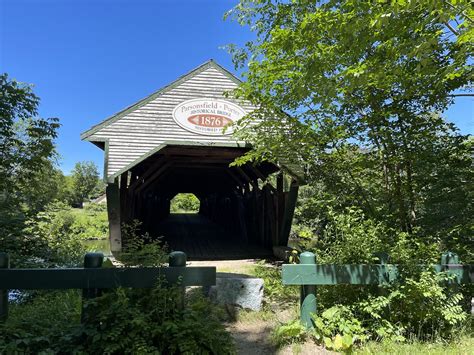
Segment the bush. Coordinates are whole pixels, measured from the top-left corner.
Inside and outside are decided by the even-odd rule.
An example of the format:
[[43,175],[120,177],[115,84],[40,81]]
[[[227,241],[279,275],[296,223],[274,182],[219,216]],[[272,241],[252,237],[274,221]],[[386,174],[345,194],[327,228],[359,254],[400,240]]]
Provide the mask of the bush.
[[67,291],[60,291],[36,292],[35,297],[28,297],[19,304],[11,304],[9,308],[9,319],[4,323],[0,323],[0,353],[5,354],[13,354],[38,353],[42,351],[46,353],[57,353],[57,344],[66,340],[72,333],[75,327],[79,324],[80,318],[81,297],[79,290],[71,290]]
[[[376,263],[375,253],[386,252],[391,256],[390,263],[399,264],[401,278],[396,282],[383,288],[376,286],[346,285],[318,286],[318,314],[314,316],[315,331],[311,336],[333,350],[348,350],[355,344],[360,344],[368,340],[405,341],[409,339],[425,340],[430,339],[450,339],[466,325],[468,315],[462,304],[463,300],[470,299],[469,286],[451,288],[446,273],[434,273],[429,264],[439,263],[441,244],[434,238],[422,235],[421,230],[414,228],[411,233],[395,231],[382,223],[366,217],[360,209],[352,207],[339,211],[326,206],[324,223],[318,223],[319,227],[312,229],[310,223],[293,229],[299,234],[297,249],[313,251],[317,256],[317,263],[352,264]],[[267,273],[267,277],[276,277],[269,285],[278,284],[279,273],[271,274]]]
[[168,255],[167,246],[163,244],[160,239],[151,237],[148,232],[144,233],[141,233],[140,228],[142,223],[136,219],[131,222],[122,224],[122,241],[123,245],[122,252],[117,257],[117,259],[126,265],[133,266],[159,266],[168,261]]
[[215,307],[200,297],[189,299],[184,309],[180,308],[181,291],[180,287],[168,287],[159,283],[155,288],[144,290],[118,289],[104,293],[101,297],[87,302],[85,323],[79,323],[80,297],[77,291],[47,293],[27,303],[12,307],[11,316],[5,324],[0,324],[0,353],[67,353],[86,354],[90,353],[121,354],[127,353],[150,354],[154,353],[177,354],[234,354],[233,342],[220,321]]
[[75,216],[70,207],[60,202],[55,202],[46,206],[44,211],[38,213],[35,217],[31,218],[27,221],[21,248],[18,254],[12,256],[16,265],[31,266],[35,265],[42,266],[77,266],[82,264],[85,252],[85,248],[82,244],[80,237],[74,233]]
[[275,302],[283,303],[290,302],[297,302],[299,295],[299,286],[284,286],[282,282],[281,273],[281,269],[277,267],[266,266],[262,260],[253,270],[252,273],[255,277],[261,278],[264,280],[265,290],[265,295],[270,301]]
[[92,204],[88,204],[82,209],[73,209],[75,219],[72,228],[72,233],[85,240],[96,239],[106,239],[108,235],[108,219],[106,205]]
[[194,299],[184,309],[180,310],[181,291],[179,287],[167,288],[158,286],[151,290],[129,290],[121,289],[103,296],[88,305],[88,311],[89,316],[82,332],[88,336],[69,350],[85,349],[89,352],[120,354],[126,352],[134,353],[197,354],[207,353],[214,354],[226,354],[233,353],[232,339],[221,324],[212,306],[202,298]]

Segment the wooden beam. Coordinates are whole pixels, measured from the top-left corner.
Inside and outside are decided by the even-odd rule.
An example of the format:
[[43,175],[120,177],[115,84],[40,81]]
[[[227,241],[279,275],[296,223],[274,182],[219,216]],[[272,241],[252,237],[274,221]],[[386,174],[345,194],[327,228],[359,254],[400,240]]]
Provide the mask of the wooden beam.
[[179,147],[168,146],[159,152],[169,156],[178,156],[211,157],[211,156],[218,157],[224,157],[235,158],[242,155],[246,153],[250,149],[240,148],[234,148],[212,147]]
[[[330,264],[318,264],[314,265],[296,264],[284,264],[282,270],[282,280],[284,285],[324,285],[347,284],[357,284],[361,285],[376,284],[388,284],[400,278],[400,273],[398,265],[390,264],[381,265],[373,264],[348,264],[344,265]],[[474,265],[470,265],[450,264],[451,265],[432,265],[432,270],[436,272],[446,272],[455,278],[450,282],[457,283],[474,283]],[[422,265],[423,268],[428,266]]]
[[211,286],[216,284],[216,267],[156,267],[134,268],[72,268],[68,269],[64,268],[24,269],[0,269],[0,287],[8,289],[58,289],[115,288],[119,287],[138,288],[149,288],[156,287],[157,280],[162,277],[169,283],[178,283],[182,286]]
[[263,190],[266,206],[266,216],[268,221],[267,225],[269,228],[268,234],[269,233],[271,237],[271,242],[272,246],[277,246],[279,237],[276,230],[276,223],[275,202],[274,195],[268,185],[265,185]]
[[257,183],[246,174],[241,167],[236,167],[236,171],[249,183],[255,188],[253,189],[258,189],[258,183]]
[[121,228],[120,207],[120,195],[119,191],[118,182],[116,178],[114,183],[109,183],[106,188],[107,207],[109,226],[109,231],[110,247],[112,252],[120,252],[122,248]]
[[167,169],[172,165],[172,164],[173,163],[168,161],[151,175],[148,179],[143,182],[143,184],[136,188],[136,192],[138,193],[141,191],[151,183],[158,177]]
[[241,181],[235,173],[234,173],[230,168],[226,170],[227,174],[229,174],[238,185],[244,190],[245,188],[245,183]]
[[281,230],[283,224],[284,212],[285,202],[285,198],[283,190],[283,181],[284,177],[282,172],[280,172],[277,176],[276,182],[277,188],[277,199],[276,212],[277,228],[276,226],[277,231],[277,235],[280,236]]
[[152,189],[165,177],[170,174],[170,170],[165,168],[159,176],[155,177],[157,178],[155,179],[145,186],[139,191],[138,192],[142,193],[140,194],[144,194],[148,192]]
[[293,217],[297,199],[299,186],[296,180],[292,180],[285,205],[284,215],[280,232],[279,241],[279,245],[284,246],[288,245],[289,234],[290,234]]
[[139,177],[131,183],[130,188],[132,192],[151,175],[162,165],[164,164],[164,160],[163,157],[159,157],[146,171],[146,172],[142,174],[143,175]]
[[120,185],[119,189],[120,199],[120,208],[121,222],[123,222],[127,220],[126,216],[127,214],[127,192],[128,174],[128,170],[120,175]]
[[266,183],[272,191],[276,193],[276,189],[268,182],[266,182],[267,178],[260,170],[259,172],[258,168],[250,164],[246,165],[254,172],[256,176],[262,180],[262,182]]

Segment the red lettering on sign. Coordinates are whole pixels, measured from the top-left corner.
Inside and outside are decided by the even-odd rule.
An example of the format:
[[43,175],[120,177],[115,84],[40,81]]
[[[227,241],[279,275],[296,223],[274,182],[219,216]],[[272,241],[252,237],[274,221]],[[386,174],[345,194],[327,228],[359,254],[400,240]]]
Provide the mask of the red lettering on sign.
[[233,123],[234,122],[230,119],[224,116],[212,114],[200,114],[196,115],[193,115],[189,117],[188,116],[188,121],[193,124],[204,127],[214,127],[218,128],[223,127],[229,124]]

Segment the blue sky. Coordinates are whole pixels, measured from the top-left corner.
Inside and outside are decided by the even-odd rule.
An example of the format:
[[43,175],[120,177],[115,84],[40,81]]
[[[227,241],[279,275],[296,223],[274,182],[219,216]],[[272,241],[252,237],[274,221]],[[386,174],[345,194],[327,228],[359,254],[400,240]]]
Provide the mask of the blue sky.
[[[0,72],[6,72],[17,80],[35,84],[35,92],[41,99],[40,114],[44,117],[59,117],[62,124],[57,142],[61,157],[60,166],[65,173],[69,172],[77,161],[93,160],[102,172],[103,152],[90,143],[81,141],[78,135],[95,124],[155,91],[211,58],[233,71],[230,55],[221,47],[230,43],[241,44],[252,37],[251,33],[234,22],[223,20],[223,14],[237,2],[228,0],[147,0],[124,1],[120,0],[0,0]],[[472,98],[458,98],[445,115],[465,133],[474,133],[474,102]]]

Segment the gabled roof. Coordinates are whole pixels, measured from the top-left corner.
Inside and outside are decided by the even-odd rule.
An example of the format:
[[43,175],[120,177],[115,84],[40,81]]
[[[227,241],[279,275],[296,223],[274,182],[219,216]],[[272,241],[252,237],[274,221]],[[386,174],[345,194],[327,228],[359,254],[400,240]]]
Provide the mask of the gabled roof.
[[202,72],[210,68],[213,68],[219,71],[237,84],[241,84],[241,80],[233,74],[218,64],[212,59],[206,62],[182,76],[173,82],[155,92],[143,99],[115,114],[84,132],[80,136],[81,140],[88,140],[89,137],[103,128],[111,124],[131,112],[136,110],[165,93],[171,90],[185,81]]

